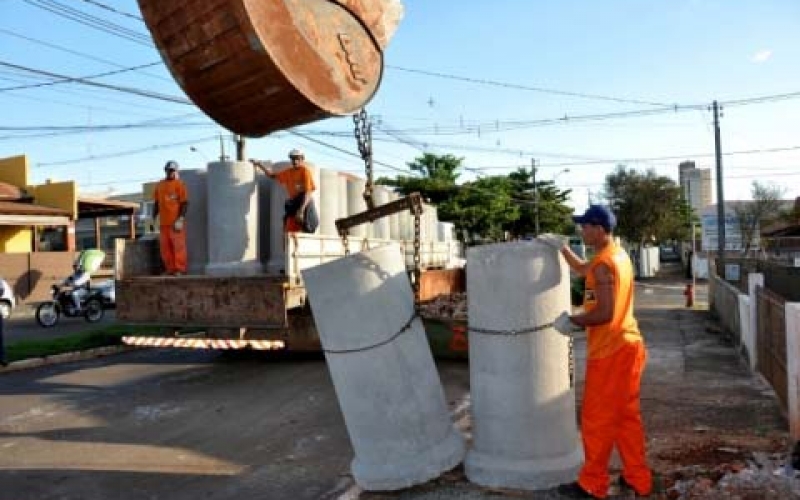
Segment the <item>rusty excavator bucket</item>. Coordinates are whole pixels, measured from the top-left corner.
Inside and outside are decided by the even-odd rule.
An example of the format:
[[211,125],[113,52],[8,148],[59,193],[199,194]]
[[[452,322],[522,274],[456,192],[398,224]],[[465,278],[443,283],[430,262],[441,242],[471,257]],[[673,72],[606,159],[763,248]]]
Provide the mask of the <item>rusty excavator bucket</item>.
[[330,117],[351,114],[364,107],[378,90],[383,70],[383,50],[399,24],[403,10],[399,0],[137,0],[146,24],[165,63],[176,80],[193,102],[215,121],[234,133],[250,137],[258,137],[280,130]]

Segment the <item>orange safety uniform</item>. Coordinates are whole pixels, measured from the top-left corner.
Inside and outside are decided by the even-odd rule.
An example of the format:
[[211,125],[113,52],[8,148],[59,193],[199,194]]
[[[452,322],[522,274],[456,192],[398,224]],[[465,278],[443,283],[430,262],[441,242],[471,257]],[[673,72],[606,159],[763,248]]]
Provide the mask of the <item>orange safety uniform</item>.
[[617,447],[623,463],[623,477],[640,495],[651,493],[652,477],[645,456],[645,439],[640,408],[640,383],[647,356],[643,340],[633,313],[634,281],[630,258],[625,250],[611,242],[592,259],[587,270],[584,303],[585,310],[590,311],[596,306],[594,269],[601,264],[609,269],[613,279],[614,301],[612,318],[609,323],[587,327],[588,337],[586,379],[581,414],[581,428],[585,457],[585,461],[577,481],[587,491],[599,498],[605,498],[609,485],[608,465],[613,448]]
[[182,204],[188,202],[187,190],[185,185],[180,179],[164,179],[157,183],[154,194],[154,201],[158,204],[160,232],[160,251],[166,272],[171,273],[180,272],[185,274],[187,267],[186,236],[186,226],[179,232],[174,229],[173,225],[180,215],[180,208]]
[[[285,188],[289,199],[292,199],[301,193],[311,193],[316,189],[311,171],[305,165],[300,165],[296,167],[292,166],[274,174],[273,178]],[[293,217],[286,218],[284,228],[287,233],[300,232],[302,229],[301,225]]]

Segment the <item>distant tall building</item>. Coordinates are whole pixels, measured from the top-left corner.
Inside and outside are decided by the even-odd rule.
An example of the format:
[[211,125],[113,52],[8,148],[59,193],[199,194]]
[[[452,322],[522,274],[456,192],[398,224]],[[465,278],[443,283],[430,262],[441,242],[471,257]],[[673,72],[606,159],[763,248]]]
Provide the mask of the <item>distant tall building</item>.
[[692,208],[697,216],[701,215],[705,207],[712,204],[712,192],[711,169],[697,169],[694,161],[685,161],[679,164],[679,183],[683,193],[684,197]]

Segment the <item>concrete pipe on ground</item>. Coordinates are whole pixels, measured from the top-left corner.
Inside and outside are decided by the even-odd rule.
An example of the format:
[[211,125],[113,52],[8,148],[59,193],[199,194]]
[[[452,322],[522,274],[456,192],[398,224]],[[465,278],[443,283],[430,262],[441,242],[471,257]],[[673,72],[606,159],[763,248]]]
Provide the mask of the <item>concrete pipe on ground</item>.
[[449,418],[442,387],[420,319],[415,317],[413,295],[398,244],[391,243],[368,251],[354,254],[302,272],[322,345],[355,454],[351,467],[356,483],[366,490],[396,490],[425,482],[456,466],[464,457],[464,440]]
[[549,326],[562,311],[570,310],[569,271],[565,261],[556,251],[538,241],[480,245],[469,250],[467,260],[467,290],[469,317],[469,350],[473,445],[465,460],[465,472],[470,481],[484,486],[538,490],[574,480],[583,458],[576,421],[575,394],[570,382],[568,339]]

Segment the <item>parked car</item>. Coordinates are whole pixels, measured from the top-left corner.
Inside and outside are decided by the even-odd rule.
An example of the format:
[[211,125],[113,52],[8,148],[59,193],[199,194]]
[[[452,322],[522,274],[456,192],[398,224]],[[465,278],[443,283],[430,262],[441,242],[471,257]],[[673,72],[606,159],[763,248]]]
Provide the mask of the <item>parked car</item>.
[[16,305],[16,301],[14,296],[13,289],[6,280],[0,278],[0,286],[3,290],[0,290],[0,315],[4,320],[10,317]]

